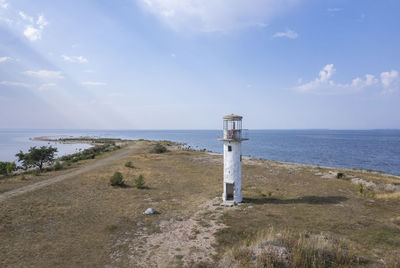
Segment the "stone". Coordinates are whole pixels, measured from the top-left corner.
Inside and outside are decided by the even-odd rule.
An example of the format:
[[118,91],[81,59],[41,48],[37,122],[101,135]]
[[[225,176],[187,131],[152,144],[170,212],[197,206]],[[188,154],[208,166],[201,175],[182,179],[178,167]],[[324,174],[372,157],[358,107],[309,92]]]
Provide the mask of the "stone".
[[144,214],[149,215],[157,213],[156,212],[153,208],[149,208],[145,210],[147,211],[144,212]]

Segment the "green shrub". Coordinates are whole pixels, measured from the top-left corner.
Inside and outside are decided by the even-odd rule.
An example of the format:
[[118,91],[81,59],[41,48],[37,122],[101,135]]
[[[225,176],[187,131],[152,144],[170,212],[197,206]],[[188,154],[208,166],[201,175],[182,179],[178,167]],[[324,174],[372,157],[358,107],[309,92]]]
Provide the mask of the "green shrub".
[[166,147],[159,143],[158,143],[152,148],[151,153],[163,153],[167,151]]
[[343,178],[344,177],[344,173],[340,172],[339,171],[336,175],[336,178],[339,179]]
[[0,175],[10,175],[16,170],[16,166],[15,162],[0,162]]
[[6,169],[8,175],[12,174],[16,169],[16,165],[15,162],[11,162],[7,164]]
[[36,169],[32,171],[32,174],[36,176],[40,176],[41,172],[41,170],[40,169]]
[[112,175],[114,176],[111,176],[109,184],[112,186],[122,186],[124,185],[123,176],[120,172],[116,172]]
[[54,166],[54,170],[58,170],[62,169],[62,167],[61,163],[57,160]]
[[359,185],[359,193],[362,194],[364,193],[364,187],[362,183],[359,183],[358,187]]
[[129,161],[125,163],[125,167],[131,168],[135,168],[131,161]]
[[139,175],[138,178],[135,179],[135,184],[136,188],[141,189],[145,188],[145,183],[143,175]]

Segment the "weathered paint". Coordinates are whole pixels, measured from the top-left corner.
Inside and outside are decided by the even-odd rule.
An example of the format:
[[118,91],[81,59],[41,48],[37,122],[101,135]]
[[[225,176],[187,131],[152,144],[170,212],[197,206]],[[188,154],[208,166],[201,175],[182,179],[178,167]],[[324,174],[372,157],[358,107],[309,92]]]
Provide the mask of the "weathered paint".
[[[241,155],[242,154],[241,141],[224,141],[224,180],[223,187],[224,191],[223,196],[223,200],[226,201],[226,183],[234,183],[234,203],[238,203],[242,202],[241,181],[242,170]],[[232,150],[228,152],[228,146],[231,146]]]

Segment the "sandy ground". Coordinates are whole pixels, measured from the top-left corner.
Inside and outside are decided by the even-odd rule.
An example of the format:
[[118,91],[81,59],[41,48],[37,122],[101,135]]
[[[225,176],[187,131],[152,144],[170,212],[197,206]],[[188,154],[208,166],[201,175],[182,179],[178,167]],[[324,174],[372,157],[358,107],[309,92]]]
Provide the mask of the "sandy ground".
[[161,231],[148,235],[146,228],[142,226],[142,223],[138,223],[138,231],[133,234],[129,233],[119,239],[114,245],[114,249],[109,256],[116,264],[123,253],[117,250],[121,247],[128,247],[129,251],[128,256],[130,264],[134,267],[158,267],[185,266],[202,263],[213,263],[212,257],[215,252],[214,246],[216,242],[214,235],[217,231],[225,227],[220,218],[224,211],[236,208],[221,207],[219,197],[201,204],[198,211],[186,219],[173,219],[161,221],[159,225]]

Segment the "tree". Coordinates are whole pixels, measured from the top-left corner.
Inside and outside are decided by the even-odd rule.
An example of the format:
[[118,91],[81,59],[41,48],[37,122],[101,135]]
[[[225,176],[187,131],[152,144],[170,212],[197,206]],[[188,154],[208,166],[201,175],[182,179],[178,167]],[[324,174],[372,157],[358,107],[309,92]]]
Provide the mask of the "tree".
[[15,155],[18,157],[18,162],[22,162],[22,166],[26,169],[30,167],[34,167],[36,166],[40,168],[38,169],[42,172],[43,164],[47,163],[51,164],[54,160],[54,156],[57,151],[57,148],[50,146],[48,147],[44,146],[39,147],[41,148],[33,147],[30,148],[28,153],[24,153],[21,151]]

